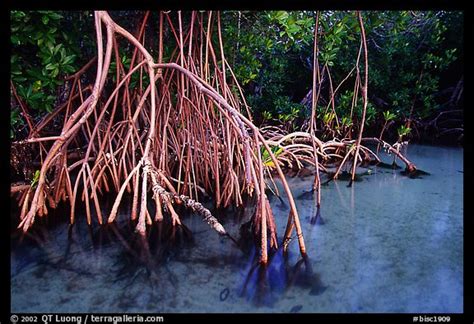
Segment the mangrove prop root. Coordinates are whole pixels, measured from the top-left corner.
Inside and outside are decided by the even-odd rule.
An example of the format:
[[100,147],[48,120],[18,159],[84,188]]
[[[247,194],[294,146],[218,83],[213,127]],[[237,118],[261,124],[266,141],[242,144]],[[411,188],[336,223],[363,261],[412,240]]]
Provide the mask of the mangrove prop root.
[[[104,11],[96,11],[94,15],[97,40],[97,56],[76,74],[69,78],[73,83],[67,105],[54,111],[55,115],[46,117],[40,127],[31,130],[28,145],[39,146],[45,153],[35,188],[20,187],[12,188],[12,192],[29,190],[22,202],[22,216],[18,227],[25,232],[31,227],[37,214],[41,216],[48,213],[45,203],[52,192],[55,198],[69,201],[71,208],[70,221],[74,223],[78,194],[85,205],[88,224],[92,223],[94,208],[98,221],[102,223],[99,195],[114,189],[117,195],[108,219],[109,223],[114,221],[124,194],[133,192],[133,205],[132,218],[138,218],[137,231],[143,235],[153,220],[148,209],[148,193],[151,185],[157,209],[153,219],[160,222],[163,218],[162,210],[168,212],[174,225],[182,223],[172,204],[180,203],[202,215],[205,221],[220,234],[227,235],[226,231],[209,210],[197,201],[199,188],[214,196],[217,207],[243,203],[242,194],[257,194],[263,230],[269,225],[272,248],[277,245],[273,215],[266,206],[264,171],[260,148],[265,146],[280,177],[292,211],[290,218],[297,229],[301,253],[305,255],[305,247],[295,203],[279,162],[259,128],[254,125],[250,115],[246,117],[241,111],[241,102],[245,103],[245,111],[249,112],[239,86],[230,67],[225,61],[220,30],[220,18],[218,24],[219,41],[222,64],[218,64],[210,31],[212,12],[209,15],[207,31],[203,20],[205,16],[194,13],[187,30],[181,25],[181,12],[178,12],[179,28],[175,27],[166,13],[169,25],[165,26],[160,14],[159,53],[158,64],[143,45],[146,16],[136,37],[120,26]],[[132,45],[133,57],[127,72],[118,55],[117,36],[121,36]],[[162,62],[163,30],[166,26],[175,35],[176,47],[168,62]],[[85,85],[79,76],[94,63],[98,68],[93,86]],[[116,80],[110,93],[104,87],[115,52]],[[53,136],[41,134],[60,117],[64,122],[60,134]],[[134,90],[128,86],[134,73],[148,79],[148,86],[144,87],[143,79]],[[225,75],[232,75],[240,93],[232,92]],[[75,161],[69,158],[71,152],[76,152]],[[262,263],[266,263],[267,258],[263,251]],[[84,96],[84,89],[90,89],[88,96]],[[172,186],[171,180],[177,183],[177,189]],[[266,250],[265,238],[262,251]],[[206,56],[201,55],[204,47]],[[187,45],[187,57],[184,49]]]
[[385,151],[390,154],[394,154],[396,156],[402,161],[405,163],[407,171],[410,173],[414,173],[417,169],[416,165],[405,157],[398,149],[386,142],[378,138],[372,137],[374,138],[362,138],[362,141],[367,142],[371,142],[376,143],[382,146]]
[[205,208],[202,204],[184,195],[179,195],[171,193],[167,191],[159,184],[157,180],[159,176],[158,171],[153,168],[150,161],[146,160],[144,163],[144,172],[150,173],[152,178],[153,185],[152,186],[152,190],[156,196],[155,199],[159,199],[164,200],[168,202],[172,199],[181,201],[186,207],[191,209],[198,214],[202,216],[204,221],[207,222],[210,227],[215,230],[221,235],[228,235],[224,228],[219,222],[212,214],[209,209]]
[[362,116],[359,133],[357,140],[355,144],[355,150],[352,169],[351,184],[355,177],[355,173],[358,160],[361,141],[363,133],[365,122],[366,117],[366,113],[368,102],[367,95],[368,97],[368,59],[367,44],[362,16],[360,11],[358,11],[357,14],[358,19],[361,32],[361,41],[364,51],[364,83],[362,87],[362,93],[363,105]]
[[[319,64],[314,64],[312,110],[309,131],[286,132],[283,127],[258,127],[254,124],[240,86],[224,54],[220,15],[213,19],[213,13],[191,13],[191,23],[183,26],[182,12],[177,12],[178,23],[170,17],[170,13],[160,13],[157,61],[144,46],[150,14],[146,13],[135,36],[116,23],[106,11],[95,11],[97,55],[79,71],[66,79],[71,83],[68,100],[48,115],[37,125],[31,124],[29,137],[16,145],[27,145],[39,155],[41,166],[34,182],[12,185],[10,194],[18,194],[21,213],[18,227],[25,232],[33,225],[36,216],[44,216],[62,200],[70,203],[70,222],[75,222],[75,207],[82,202],[86,209],[87,222],[91,225],[93,216],[102,224],[102,213],[99,198],[106,192],[117,193],[107,221],[114,222],[125,191],[132,197],[131,220],[138,220],[136,230],[143,235],[152,221],[161,222],[166,212],[175,226],[182,223],[173,205],[181,204],[199,214],[217,233],[230,237],[222,225],[199,201],[199,192],[213,198],[217,208],[243,204],[244,195],[254,196],[258,207],[253,219],[258,223],[260,242],[260,263],[268,263],[267,247],[278,248],[275,220],[265,192],[270,189],[265,177],[269,177],[278,194],[272,175],[277,174],[287,197],[290,211],[282,244],[285,253],[295,230],[301,256],[306,256],[306,249],[296,204],[283,171],[285,165],[296,170],[311,164],[316,171],[313,187],[317,192],[316,205],[320,206],[320,172],[327,172],[328,163],[340,163],[338,172],[350,157],[354,158],[353,170],[359,160],[378,156],[360,142],[375,142],[405,162],[408,171],[413,172],[417,167],[402,155],[396,147],[376,138],[362,138],[363,117],[357,140],[350,137],[328,139],[316,135],[318,117],[316,113],[324,76],[331,78],[327,64],[319,71]],[[365,76],[362,91],[364,102],[364,117],[367,103],[367,54],[362,19],[358,13],[361,30],[359,58],[364,48]],[[129,68],[125,67],[119,54],[119,37],[128,42],[133,53]],[[163,61],[163,43],[165,34],[170,35],[171,46],[175,43],[167,62]],[[91,85],[81,76],[95,65],[95,79]],[[353,103],[357,101],[360,79],[358,58],[355,68],[357,72]],[[150,193],[155,201],[156,211],[152,218],[148,207]],[[317,63],[317,44],[318,30],[316,26],[313,61]],[[331,100],[328,106],[334,106],[334,97],[340,85],[333,92],[331,83]],[[57,134],[45,132],[56,128],[58,122],[63,124]],[[140,79],[135,87],[130,87],[132,76]],[[113,66],[114,81],[109,80],[110,70]],[[264,161],[262,150],[268,154]],[[217,38],[211,35],[217,30]]]

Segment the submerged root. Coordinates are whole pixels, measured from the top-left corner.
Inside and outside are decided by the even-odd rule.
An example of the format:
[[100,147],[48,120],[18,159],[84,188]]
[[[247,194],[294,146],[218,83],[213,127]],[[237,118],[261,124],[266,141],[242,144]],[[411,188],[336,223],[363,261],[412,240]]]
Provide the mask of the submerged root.
[[[45,203],[52,189],[55,203],[60,199],[69,201],[71,208],[70,222],[75,223],[75,205],[84,202],[88,224],[92,225],[94,215],[102,225],[102,213],[99,198],[104,192],[115,191],[117,195],[108,219],[109,224],[114,221],[124,194],[133,192],[132,220],[138,219],[136,231],[145,235],[147,225],[163,220],[163,212],[170,214],[172,225],[180,225],[181,221],[173,205],[182,204],[200,214],[209,225],[221,235],[229,235],[211,212],[198,202],[198,190],[213,194],[216,207],[225,207],[232,203],[242,204],[244,194],[251,195],[255,192],[260,205],[262,237],[266,237],[267,223],[270,230],[270,246],[277,247],[273,215],[264,197],[267,185],[264,179],[265,172],[261,149],[266,149],[274,169],[278,172],[288,199],[291,215],[300,236],[300,250],[304,255],[305,249],[295,203],[278,161],[269,144],[249,116],[243,114],[242,100],[248,115],[249,110],[245,103],[226,81],[225,72],[231,69],[225,59],[222,44],[217,52],[211,43],[212,12],[208,16],[208,30],[202,20],[206,17],[193,12],[191,22],[186,31],[180,26],[176,49],[165,64],[160,54],[157,63],[145,46],[144,28],[135,36],[116,23],[105,10],[94,13],[97,38],[97,73],[93,86],[83,86],[80,76],[88,67],[73,75],[74,82],[66,108],[57,110],[32,132],[24,142],[39,146],[44,155],[35,188],[26,194],[22,207],[22,216],[19,226],[25,233],[33,225],[36,215],[41,216],[49,213]],[[133,55],[128,72],[122,63],[117,40],[119,35],[131,44]],[[61,134],[41,137],[41,129],[56,121],[59,116],[63,122]],[[110,93],[105,86],[115,52],[116,85]],[[196,42],[189,42],[188,52],[189,60],[184,60],[182,36],[196,37]],[[131,89],[129,85],[134,74],[144,78],[149,84]],[[151,187],[157,211],[152,217],[148,209],[148,193]],[[177,37],[177,28],[169,18],[168,26]],[[161,26],[159,42],[162,49],[164,39]],[[209,55],[203,61],[202,50],[204,45]],[[91,92],[88,97],[82,96],[82,90],[87,88]],[[223,65],[219,65],[215,56],[219,51]],[[234,84],[242,95],[240,87],[234,77]],[[177,184],[176,190],[171,184],[172,180]],[[74,161],[68,158],[75,152]],[[262,245],[266,245],[266,239],[262,238]],[[267,261],[262,253],[262,263]]]
[[[222,42],[217,50],[212,43],[213,14],[191,12],[190,24],[184,30],[181,21],[181,11],[178,12],[179,29],[167,15],[168,26],[163,26],[165,12],[160,12],[159,54],[157,62],[145,46],[145,29],[148,12],[136,37],[115,22],[106,11],[96,11],[94,15],[97,40],[97,58],[69,79],[74,80],[67,104],[58,108],[32,129],[27,139],[21,142],[34,146],[42,163],[34,184],[11,187],[11,193],[22,192],[19,228],[25,233],[33,225],[36,216],[42,217],[49,213],[47,206],[54,209],[60,200],[70,203],[70,222],[74,224],[76,204],[84,203],[88,225],[92,225],[94,215],[99,224],[103,223],[101,207],[99,199],[106,192],[117,192],[107,223],[114,222],[125,191],[133,197],[131,219],[137,222],[136,231],[145,236],[148,226],[169,216],[173,227],[183,224],[174,207],[179,204],[199,214],[210,227],[221,235],[230,236],[219,221],[198,200],[204,192],[212,198],[217,208],[242,204],[246,197],[254,197],[258,204],[253,220],[254,235],[258,240],[261,264],[268,264],[268,252],[279,248],[274,216],[266,195],[267,189],[273,190],[283,203],[273,177],[276,173],[287,197],[289,212],[282,246],[285,253],[295,230],[301,256],[306,257],[306,249],[298,211],[282,168],[287,167],[303,175],[309,165],[316,170],[313,186],[317,208],[315,221],[322,221],[319,214],[321,187],[320,171],[329,174],[328,165],[339,163],[334,179],[338,176],[345,164],[352,160],[351,181],[356,179],[355,168],[360,162],[366,163],[372,158],[379,162],[378,156],[360,142],[375,142],[406,163],[407,172],[414,174],[417,167],[402,155],[398,148],[375,138],[362,138],[362,128],[356,141],[348,137],[323,141],[316,132],[316,106],[318,98],[313,97],[313,113],[310,132],[298,131],[290,133],[278,127],[257,128],[253,121],[239,85],[225,57]],[[163,29],[175,37],[176,45],[167,62],[163,62]],[[126,68],[120,55],[118,37],[128,42],[133,53],[130,66]],[[81,75],[97,61],[95,84],[82,84]],[[57,129],[57,121],[64,123],[55,137],[41,131],[47,127]],[[155,215],[150,215],[148,203],[150,190],[156,206]],[[107,82],[115,53],[115,83]],[[140,76],[140,86],[130,87],[132,77]],[[313,87],[320,89],[322,82],[318,72]],[[227,70],[234,77],[231,85],[226,78]],[[367,104],[367,84],[362,89]],[[220,36],[220,24],[216,30]]]
[[[152,181],[152,190],[155,196],[154,197],[156,201],[161,201],[165,203],[168,207],[172,206],[171,204],[171,200],[179,201],[183,203],[185,207],[189,208],[198,214],[202,216],[204,221],[207,222],[210,227],[216,231],[221,235],[227,235],[226,231],[222,225],[212,214],[209,209],[205,208],[202,204],[189,197],[184,195],[180,195],[166,191],[158,182],[159,172],[154,168],[149,160],[145,160],[144,167],[145,171],[150,174]],[[177,221],[179,225],[180,223],[179,219],[173,219],[173,226]]]
[[289,259],[285,254],[281,248],[269,254],[269,260],[267,264],[263,265],[257,262],[256,255],[250,258],[248,269],[239,290],[239,296],[248,299],[258,306],[265,305],[271,307],[276,300],[279,294],[283,293],[297,286],[303,289],[309,289],[308,294],[312,296],[324,294],[328,287],[322,280],[320,274],[314,271],[312,265],[311,261],[307,256],[300,259],[293,265],[289,263]]

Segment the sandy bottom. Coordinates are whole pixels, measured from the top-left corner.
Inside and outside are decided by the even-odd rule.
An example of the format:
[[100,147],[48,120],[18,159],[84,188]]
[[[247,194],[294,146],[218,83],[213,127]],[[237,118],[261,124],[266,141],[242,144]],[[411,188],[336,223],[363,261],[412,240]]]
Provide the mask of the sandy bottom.
[[[96,226],[91,232],[80,220],[72,229],[68,240],[68,224],[39,228],[20,243],[15,237],[11,255],[11,312],[170,312],[289,312],[312,313],[329,312],[462,313],[463,307],[463,149],[410,145],[407,156],[421,169],[430,173],[418,180],[400,175],[400,171],[371,167],[371,173],[349,188],[346,181],[333,181],[323,187],[321,214],[324,224],[311,224],[310,220],[315,214],[314,194],[308,192],[313,181],[312,177],[288,179],[297,202],[309,257],[306,263],[299,260],[297,239],[291,241],[289,259],[283,258],[280,251],[274,254],[267,271],[253,267],[255,251],[242,252],[227,238],[218,236],[196,215],[184,216],[183,221],[193,234],[191,243],[184,239],[185,232],[178,230],[172,240],[163,241],[163,237],[172,237],[169,228],[155,226],[145,246],[132,236],[126,222],[112,229],[100,229]],[[280,239],[283,234],[289,209],[275,197],[271,201]],[[239,238],[239,223],[242,219],[230,211],[222,221],[231,235]]]

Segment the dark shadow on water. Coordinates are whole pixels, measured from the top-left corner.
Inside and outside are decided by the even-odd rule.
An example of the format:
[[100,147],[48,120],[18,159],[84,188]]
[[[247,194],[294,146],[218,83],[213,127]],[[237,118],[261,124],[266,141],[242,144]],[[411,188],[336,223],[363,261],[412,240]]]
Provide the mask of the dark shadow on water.
[[386,163],[381,161],[381,162],[376,163],[375,166],[377,166],[379,168],[385,169],[398,170],[403,168],[396,163],[394,161],[392,164]]
[[316,212],[314,216],[312,216],[310,220],[310,224],[315,225],[324,225],[325,223],[321,215],[321,207],[319,206],[316,207]]
[[176,256],[183,247],[192,246],[194,242],[191,232],[184,224],[175,226],[162,222],[150,227],[146,235],[142,235],[134,232],[134,226],[123,226],[121,227],[114,223],[107,225],[115,240],[120,242],[124,249],[119,254],[114,265],[119,267],[113,273],[113,283],[123,282],[122,290],[126,293],[126,289],[134,285],[137,280],[151,288],[151,292],[164,285],[176,288],[179,281],[176,275],[168,268],[167,263]]
[[[269,260],[267,265],[262,265],[258,263],[258,255],[254,250],[251,256],[251,265],[239,291],[239,296],[251,302],[257,307],[272,307],[285,293],[291,289],[300,289],[312,296],[322,295],[328,287],[322,283],[321,279],[319,274],[313,271],[312,265],[310,259],[306,257],[299,259],[293,266],[289,262],[289,258],[284,255],[282,247],[269,255]],[[298,304],[291,308],[294,313],[301,309]]]
[[308,191],[304,191],[299,195],[296,198],[299,200],[313,200],[314,198],[314,190],[310,190]]
[[[22,233],[11,242],[15,245],[15,263],[12,257],[11,278],[15,277],[27,269],[36,269],[33,273],[35,277],[40,278],[48,273],[62,271],[60,272],[91,278],[97,274],[92,269],[77,266],[71,258],[80,257],[84,255],[88,248],[84,247],[77,243],[73,237],[73,226],[69,226],[66,239],[64,240],[65,233],[61,231],[59,239],[55,233],[50,232],[50,226],[44,223],[36,226],[26,233]],[[76,244],[78,246],[73,250],[72,246]]]
[[264,306],[273,307],[278,295],[281,295],[286,287],[287,280],[284,262],[282,262],[283,254],[278,251],[276,253],[269,255],[269,261],[267,265],[261,265],[258,261],[259,257],[253,248],[250,259],[250,268],[239,291],[239,296],[251,302],[256,306]]
[[407,171],[409,170],[404,170],[399,173],[405,176],[407,176],[412,179],[420,179],[424,178],[421,176],[424,176],[431,175],[431,174],[422,170],[416,169],[415,171],[411,172]]
[[279,209],[283,211],[289,210],[289,207],[287,203],[279,196],[278,196],[280,203],[277,205],[275,206]]
[[270,203],[276,198],[279,200],[279,203],[275,205],[275,207],[282,211],[290,210],[289,209],[289,207],[287,203],[285,202],[281,196],[274,194],[271,192],[267,191],[267,193],[266,193]]
[[[304,191],[299,195],[297,197],[298,200],[311,200],[315,202],[316,204],[317,200],[317,191],[313,189],[309,191]],[[310,220],[310,224],[315,225],[324,225],[325,223],[321,215],[321,210],[320,205],[316,205],[316,213],[312,216]]]
[[[352,178],[351,173],[346,171],[341,171],[338,175],[337,179],[334,179],[335,173],[336,172],[329,172],[327,173],[328,179],[320,184],[323,186],[327,185],[332,181],[336,180],[345,181],[349,181],[349,187],[352,183]],[[354,181],[357,182],[362,182],[363,180],[362,176],[370,175],[370,173],[366,172],[359,174],[356,173]]]
[[252,218],[240,225],[239,232],[239,238],[235,241],[238,247],[244,256],[253,255],[256,246],[260,246],[260,235],[255,235],[256,231],[254,218]]
[[[296,288],[306,290],[311,294],[324,292],[325,288],[322,284],[318,274],[313,272],[309,258],[302,259],[291,265],[288,256],[283,255],[282,248],[269,252],[269,263],[262,267],[258,262],[259,257],[255,250],[255,238],[240,235],[239,240],[225,238],[226,244],[235,251],[224,255],[196,256],[187,252],[196,245],[192,233],[185,225],[173,226],[166,221],[149,226],[145,236],[135,232],[136,223],[128,220],[98,226],[89,226],[83,221],[79,221],[72,225],[66,225],[53,232],[46,226],[37,226],[31,231],[22,236],[25,244],[24,250],[29,251],[30,246],[35,246],[34,253],[24,253],[16,259],[15,265],[12,269],[12,278],[26,269],[36,267],[34,276],[45,277],[57,271],[79,277],[87,277],[89,282],[101,277],[104,271],[108,272],[107,284],[119,287],[119,293],[113,297],[114,302],[119,301],[116,306],[124,310],[130,309],[131,304],[124,304],[120,301],[131,299],[139,287],[143,287],[143,291],[152,296],[159,295],[164,288],[173,296],[178,293],[176,289],[185,278],[179,278],[179,272],[170,266],[170,261],[191,264],[200,263],[211,269],[229,265],[237,270],[247,265],[246,275],[239,291],[241,296],[255,305],[272,307],[290,289]],[[233,291],[232,287],[225,287],[217,297],[222,301],[226,301]],[[297,305],[291,308],[293,312],[299,312],[302,308]],[[322,221],[318,208],[316,219]],[[241,252],[236,253],[236,245]],[[78,287],[79,291],[87,287]]]
[[[422,170],[416,169],[415,171],[411,172],[409,171],[405,168],[404,170],[400,171],[400,174],[408,177],[414,179],[422,179],[422,176],[430,175],[431,174],[427,172]],[[383,162],[379,162],[375,164],[377,168],[396,170],[400,170],[403,168],[394,162],[390,164]]]

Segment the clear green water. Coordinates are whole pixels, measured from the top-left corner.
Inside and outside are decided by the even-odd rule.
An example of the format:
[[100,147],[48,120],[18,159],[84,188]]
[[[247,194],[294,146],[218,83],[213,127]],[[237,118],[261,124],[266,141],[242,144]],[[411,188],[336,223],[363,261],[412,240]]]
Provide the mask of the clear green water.
[[[132,229],[123,221],[114,228],[99,229],[96,225],[90,232],[81,217],[68,236],[68,224],[62,223],[51,226],[39,226],[35,232],[19,241],[18,235],[12,235],[11,268],[11,312],[308,312],[372,312],[455,313],[463,311],[463,149],[410,145],[406,154],[421,169],[431,174],[420,179],[409,179],[397,171],[371,167],[372,173],[349,188],[346,181],[334,181],[323,187],[321,214],[325,224],[312,225],[310,221],[315,213],[313,194],[307,192],[311,187],[312,177],[289,179],[301,218],[309,259],[306,263],[300,261],[296,239],[291,243],[289,258],[283,258],[280,251],[273,256],[267,271],[253,268],[255,251],[241,252],[228,238],[220,237],[195,215],[184,216],[183,221],[193,234],[191,242],[182,230],[177,230],[172,241],[170,228],[154,226],[145,246],[131,234]],[[271,200],[280,240],[284,231],[288,210],[277,198]],[[239,225],[245,215],[236,211],[227,213],[222,221],[227,230],[235,237],[239,237]]]

